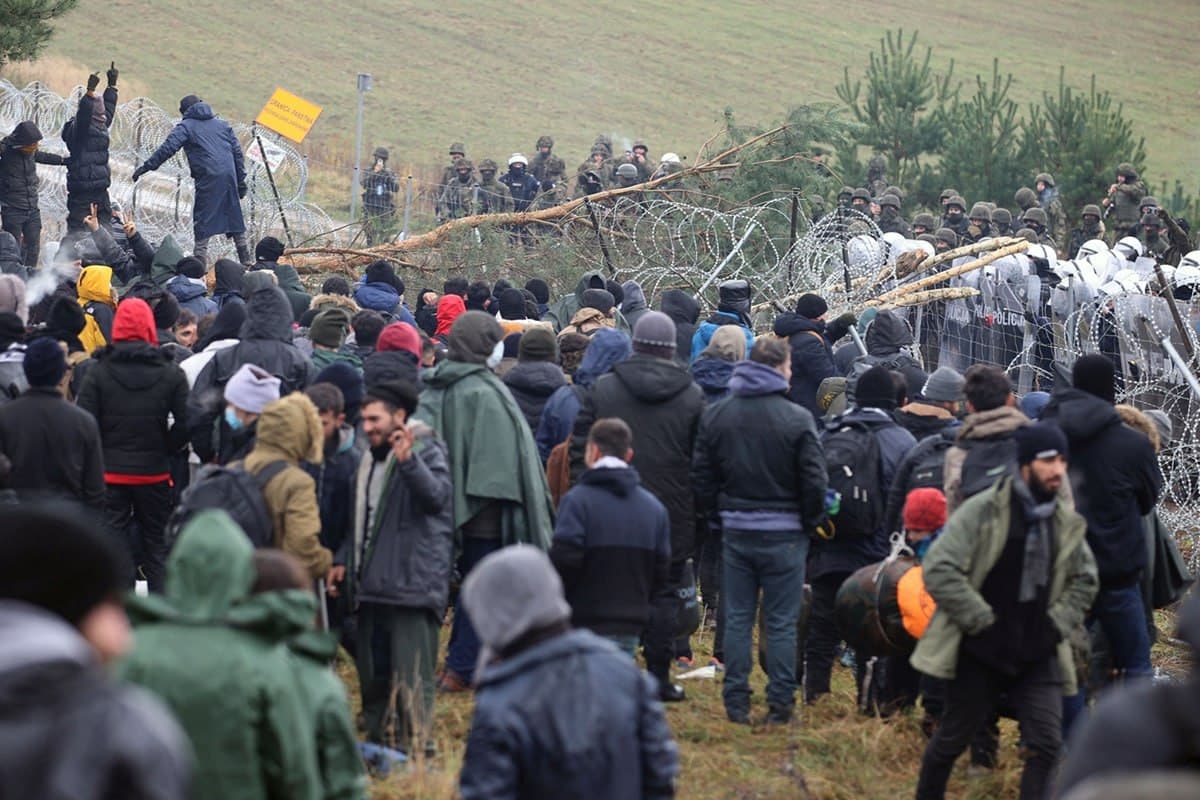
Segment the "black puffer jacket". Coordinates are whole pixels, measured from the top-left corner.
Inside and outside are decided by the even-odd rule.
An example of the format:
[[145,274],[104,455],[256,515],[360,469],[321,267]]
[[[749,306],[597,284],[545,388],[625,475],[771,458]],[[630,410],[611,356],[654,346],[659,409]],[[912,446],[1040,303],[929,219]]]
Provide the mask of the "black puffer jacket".
[[67,402],[57,389],[49,387],[32,387],[20,396],[0,407],[0,452],[6,454],[13,464],[13,470],[6,487],[31,497],[42,494],[71,497],[97,510],[103,509],[105,490],[103,478],[104,466],[99,432],[92,416]]
[[690,476],[691,460],[704,402],[703,394],[683,367],[673,361],[636,353],[632,357],[614,367],[612,373],[600,377],[584,397],[575,424],[570,448],[572,481],[577,480],[584,470],[584,453],[590,428],[597,418],[621,417],[634,433],[634,465],[642,479],[643,486],[662,502],[670,514],[672,561],[678,563],[692,557],[695,549],[696,518]]
[[[253,364],[280,378],[280,397],[306,388],[314,378],[312,364],[292,343],[292,308],[282,289],[271,286],[254,293],[246,304],[246,320],[241,329],[239,343],[231,347],[218,351],[197,376],[189,403],[189,415],[192,446],[203,462],[211,461],[214,456],[213,429],[224,409],[223,392],[225,384],[244,363]],[[227,439],[228,430],[221,421],[223,432],[221,440]]]
[[559,388],[566,385],[565,377],[560,367],[553,363],[541,361],[520,362],[505,374],[502,380],[516,401],[532,432],[536,432],[541,415],[551,395]]
[[1040,419],[1059,425],[1067,436],[1070,447],[1069,468],[1076,509],[1087,521],[1087,542],[1096,559],[1102,588],[1132,585],[1147,565],[1148,558],[1142,517],[1153,509],[1161,492],[1163,480],[1152,445],[1145,435],[1124,425],[1112,404],[1080,389],[1068,388],[1055,393]]
[[817,418],[821,415],[816,398],[818,389],[822,381],[837,374],[833,361],[832,344],[847,333],[848,327],[836,324],[827,326],[824,321],[813,320],[796,313],[787,312],[780,315],[775,321],[774,332],[777,336],[788,339],[791,351],[792,376],[788,396],[791,401],[800,405]]
[[[77,115],[64,126],[62,137],[70,153],[70,159],[67,164],[67,187],[69,195],[86,195],[106,191],[112,182],[109,164],[110,128],[113,122],[117,103],[117,88],[108,86],[103,93],[103,99],[84,95],[80,98]],[[106,120],[102,125],[95,117],[96,105],[103,102]]]
[[661,307],[662,312],[672,319],[676,326],[676,335],[677,343],[675,357],[676,361],[685,364],[689,363],[693,337],[696,331],[701,307],[694,297],[679,289],[668,289],[662,294]]
[[[168,457],[187,445],[188,386],[186,376],[167,354],[154,345],[143,342],[117,342],[98,351],[93,356],[97,363],[88,371],[79,392],[76,405],[94,415],[100,430],[106,474],[126,475],[159,475],[169,472]],[[174,415],[173,423],[168,424],[168,414]]]
[[18,148],[41,141],[42,135],[33,121],[25,121],[18,124],[11,135],[3,139],[0,148],[0,206],[14,210],[31,210],[39,208],[38,195],[39,183],[35,164],[63,165],[67,162],[62,156],[39,150],[32,154],[24,152]]

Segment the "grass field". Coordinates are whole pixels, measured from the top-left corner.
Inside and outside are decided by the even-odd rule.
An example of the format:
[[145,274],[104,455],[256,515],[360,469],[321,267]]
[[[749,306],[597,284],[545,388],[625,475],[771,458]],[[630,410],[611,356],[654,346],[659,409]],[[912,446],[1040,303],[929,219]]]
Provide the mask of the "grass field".
[[[1016,76],[1014,98],[1026,103],[1057,87],[1059,65],[1066,65],[1068,82],[1085,89],[1091,73],[1123,103],[1148,145],[1150,181],[1183,178],[1190,187],[1200,169],[1200,145],[1192,134],[1200,118],[1200,101],[1193,78],[1200,73],[1200,54],[1190,40],[1200,25],[1200,5],[1192,0],[1162,0],[1146,11],[1117,0],[1014,1],[942,11],[943,6],[884,0],[863,4],[816,0],[800,4],[778,0],[708,2],[655,0],[603,5],[535,0],[517,3],[493,0],[326,3],[139,0],[84,0],[61,22],[47,53],[101,70],[114,57],[126,76],[169,110],[184,93],[197,92],[228,117],[252,118],[277,85],[325,107],[307,145],[313,167],[346,170],[353,158],[356,72],[372,72],[376,86],[366,99],[366,151],[380,143],[392,149],[395,166],[422,174],[443,161],[448,142],[463,139],[471,156],[502,158],[514,150],[531,150],[538,134],[552,133],[570,170],[580,161],[597,132],[612,133],[618,144],[640,137],[649,140],[652,156],[670,150],[693,156],[729,105],[743,121],[771,121],[794,103],[837,100],[833,90],[847,65],[856,77],[884,32],[899,27],[917,31],[935,50],[935,66],[955,61],[955,74],[970,85],[976,73],[990,72],[993,55]],[[315,200],[348,204],[348,180],[327,175],[314,182]]]

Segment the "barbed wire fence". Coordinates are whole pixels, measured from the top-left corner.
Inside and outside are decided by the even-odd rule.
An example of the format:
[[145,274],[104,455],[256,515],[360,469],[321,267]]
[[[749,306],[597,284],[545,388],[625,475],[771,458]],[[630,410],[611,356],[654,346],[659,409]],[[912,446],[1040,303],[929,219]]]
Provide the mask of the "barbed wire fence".
[[[149,240],[156,242],[170,235],[189,252],[193,244],[192,217],[194,187],[183,152],[177,153],[156,171],[145,175],[134,185],[131,173],[164,141],[178,119],[143,96],[118,104],[110,130],[111,202],[118,204]],[[297,246],[302,242],[335,245],[349,240],[349,236],[319,207],[303,199],[308,179],[308,162],[291,143],[263,127],[256,128],[274,168],[272,172],[279,195],[278,204],[261,160],[245,158],[248,193],[242,204],[250,240],[271,234],[284,238],[283,216]],[[43,133],[42,148],[66,156],[68,151],[61,137],[63,126],[76,114],[83,86],[64,98],[36,81],[21,89],[0,79],[0,128],[11,130],[18,122],[32,119]],[[65,231],[66,207],[66,169],[39,164],[40,191],[39,198],[46,241],[59,241]],[[254,127],[244,123],[230,122],[244,153],[254,141]],[[212,241],[212,252],[218,256],[234,255],[233,245],[222,237]]]

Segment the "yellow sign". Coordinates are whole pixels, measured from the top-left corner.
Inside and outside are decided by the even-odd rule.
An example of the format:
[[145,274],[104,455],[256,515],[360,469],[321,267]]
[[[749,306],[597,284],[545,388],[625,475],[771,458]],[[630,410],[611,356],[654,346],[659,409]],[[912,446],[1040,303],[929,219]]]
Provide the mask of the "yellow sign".
[[322,108],[278,87],[255,119],[257,123],[298,143],[302,142],[322,112]]

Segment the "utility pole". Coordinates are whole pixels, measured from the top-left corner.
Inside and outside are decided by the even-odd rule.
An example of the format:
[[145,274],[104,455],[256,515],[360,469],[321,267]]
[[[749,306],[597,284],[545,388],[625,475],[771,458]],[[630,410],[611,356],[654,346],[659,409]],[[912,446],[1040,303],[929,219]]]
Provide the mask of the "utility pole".
[[359,183],[362,153],[363,119],[364,94],[371,89],[372,77],[369,73],[357,73],[357,90],[358,94],[355,157],[350,203],[350,215],[352,221],[357,220],[357,208],[359,189]]

